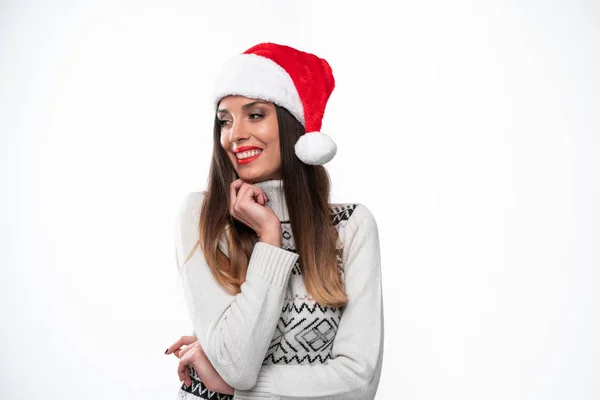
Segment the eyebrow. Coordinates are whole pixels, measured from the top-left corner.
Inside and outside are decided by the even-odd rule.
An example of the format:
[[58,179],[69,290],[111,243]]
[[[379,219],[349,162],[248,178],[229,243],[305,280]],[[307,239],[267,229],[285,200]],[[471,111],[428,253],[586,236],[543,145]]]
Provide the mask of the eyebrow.
[[[242,109],[245,110],[254,106],[258,104],[268,104],[268,102],[266,101],[258,100],[246,104],[242,106]],[[218,108],[217,113],[227,113],[230,112],[226,109],[219,109]]]

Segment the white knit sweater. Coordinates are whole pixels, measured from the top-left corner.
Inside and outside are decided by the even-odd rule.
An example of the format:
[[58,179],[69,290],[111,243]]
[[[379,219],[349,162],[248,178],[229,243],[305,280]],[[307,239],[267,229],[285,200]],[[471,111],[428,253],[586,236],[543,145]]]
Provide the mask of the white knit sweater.
[[[214,279],[199,248],[185,265],[181,265],[198,237],[198,222],[204,192],[191,192],[183,200],[175,222],[175,241],[177,264],[181,271],[184,293],[194,332],[211,363],[223,379],[236,390],[233,399],[298,399],[363,400],[374,399],[380,379],[383,358],[384,328],[381,263],[378,230],[375,219],[367,207],[361,204],[331,204],[332,218],[339,233],[338,262],[349,300],[344,308],[323,307],[307,294],[293,239],[281,180],[269,180],[254,184],[265,191],[270,201],[265,205],[273,210],[282,224],[282,248],[261,242],[256,242],[249,261],[246,279],[237,295],[231,296]],[[193,384],[187,388],[182,385],[179,391],[180,399],[231,399],[232,396],[208,391],[194,370],[190,368]],[[227,243],[223,236],[219,245],[227,256]]]

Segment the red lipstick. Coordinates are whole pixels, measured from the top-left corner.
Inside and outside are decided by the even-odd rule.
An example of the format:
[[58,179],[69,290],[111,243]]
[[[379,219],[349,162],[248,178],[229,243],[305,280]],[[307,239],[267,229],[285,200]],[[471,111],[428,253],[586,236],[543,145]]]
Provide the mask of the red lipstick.
[[237,148],[233,150],[233,153],[237,154],[237,153],[246,151],[254,149],[262,149],[256,146],[244,146]]
[[257,159],[262,153],[262,149],[259,148],[255,146],[244,146],[234,150],[236,154],[254,149],[258,149],[261,150],[259,153],[253,156],[242,159],[237,158],[238,165],[244,165],[249,163]]

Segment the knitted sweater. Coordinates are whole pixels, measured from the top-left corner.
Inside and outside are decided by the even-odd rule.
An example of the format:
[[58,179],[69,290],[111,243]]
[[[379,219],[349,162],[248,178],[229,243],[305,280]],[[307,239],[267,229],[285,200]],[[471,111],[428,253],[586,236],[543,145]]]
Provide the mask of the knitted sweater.
[[[298,399],[361,400],[374,399],[380,379],[383,357],[384,333],[382,282],[378,228],[371,212],[362,204],[330,204],[332,220],[339,232],[338,263],[349,300],[345,307],[333,308],[320,306],[306,291],[295,247],[281,180],[269,180],[254,184],[265,192],[270,200],[265,205],[273,210],[281,222],[282,234],[282,248],[262,242],[256,242],[250,257],[245,281],[241,286],[241,293],[234,296],[228,293],[216,282],[199,248],[185,265],[181,265],[198,237],[198,223],[204,192],[190,192],[182,202],[175,223],[175,243],[177,264],[181,271],[184,293],[194,332],[206,355],[223,380],[235,389],[234,396],[208,391],[191,366],[192,385],[186,389],[183,384],[179,390],[179,399]],[[227,242],[223,235],[218,246],[228,255]]]

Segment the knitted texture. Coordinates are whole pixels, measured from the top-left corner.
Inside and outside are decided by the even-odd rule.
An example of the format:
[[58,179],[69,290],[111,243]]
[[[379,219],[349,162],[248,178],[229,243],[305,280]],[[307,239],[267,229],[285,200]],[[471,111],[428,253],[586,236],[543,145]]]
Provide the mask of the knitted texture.
[[[194,274],[197,269],[209,270],[201,253],[194,255],[183,270],[184,290],[195,333],[212,364],[226,382],[236,389],[234,396],[208,391],[194,370],[190,367],[192,384],[188,389],[181,385],[178,398],[231,399],[373,399],[379,382],[383,357],[383,309],[378,231],[373,216],[364,205],[355,203],[330,204],[331,218],[340,235],[337,251],[338,266],[350,300],[346,307],[322,307],[306,291],[280,179],[254,184],[266,192],[270,200],[266,205],[273,210],[281,222],[282,234],[282,248],[258,242],[252,254],[247,276],[238,299],[213,287],[216,283],[210,274]],[[203,193],[195,192],[186,196],[176,222],[176,252],[178,265],[198,235],[188,228],[197,226]],[[221,248],[228,256],[227,241],[221,240]],[[266,276],[250,273],[251,268],[265,272]],[[280,274],[269,274],[271,267]],[[260,259],[261,269],[254,266]],[[280,286],[282,275],[286,281]]]

